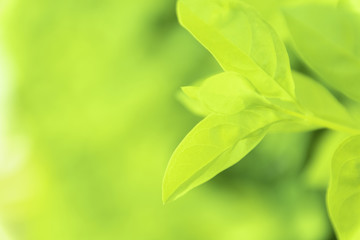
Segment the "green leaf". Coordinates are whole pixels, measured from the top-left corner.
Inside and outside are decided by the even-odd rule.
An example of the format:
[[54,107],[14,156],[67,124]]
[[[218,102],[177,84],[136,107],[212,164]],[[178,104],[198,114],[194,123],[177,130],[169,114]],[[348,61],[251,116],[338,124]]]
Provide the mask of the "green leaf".
[[303,6],[286,10],[285,15],[289,28],[297,49],[299,53],[310,67],[327,83],[354,100],[360,101],[360,15],[340,9],[333,8],[328,6],[321,6],[316,5],[312,6]]
[[266,133],[271,124],[279,120],[273,110],[265,108],[255,108],[250,110],[246,110],[234,115],[217,115],[213,114],[208,116],[192,129],[175,150],[171,158],[166,171],[163,183],[163,202],[174,200],[193,188],[207,181],[222,171],[233,165],[240,160],[259,143]]
[[180,23],[196,37],[214,56],[225,71],[230,71],[237,72],[247,79],[249,79],[259,92],[266,97],[271,98],[276,98],[288,101],[292,101],[294,94],[294,85],[291,74],[287,52],[283,44],[273,29],[250,7],[239,1],[233,0],[179,0],[177,9]]
[[295,83],[296,89],[296,97],[300,105],[305,108],[306,113],[309,115],[313,115],[319,118],[328,120],[329,121],[341,124],[348,125],[352,126],[354,123],[352,118],[345,107],[324,87],[313,79],[307,76],[297,72],[293,71],[293,75]]
[[231,72],[224,72],[213,76],[203,81],[200,87],[184,87],[182,88],[185,94],[191,99],[200,101],[197,105],[202,106],[210,112],[224,114],[234,114],[239,112],[248,107],[259,105],[262,106],[270,103],[257,92],[253,85],[246,79],[237,73]]
[[330,217],[337,233],[341,240],[356,240],[360,239],[360,161],[360,135],[347,139],[337,150],[334,155],[331,168],[330,186],[329,186],[327,198]]

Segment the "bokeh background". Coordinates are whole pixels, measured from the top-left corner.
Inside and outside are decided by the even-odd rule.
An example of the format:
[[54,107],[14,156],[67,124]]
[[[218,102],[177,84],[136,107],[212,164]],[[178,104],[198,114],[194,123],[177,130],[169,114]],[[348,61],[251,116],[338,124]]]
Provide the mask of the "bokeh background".
[[[125,239],[163,240],[311,240],[334,239],[325,206],[325,192],[328,176],[327,160],[331,154],[331,146],[340,142],[343,136],[321,130],[314,133],[278,133],[267,136],[259,146],[238,164],[180,199],[164,206],[161,201],[161,187],[163,174],[172,152],[183,137],[201,118],[188,111],[179,96],[180,87],[222,71],[207,51],[179,26],[176,17],[174,0],[64,0],[60,1],[40,0],[0,0],[0,240],[110,240]],[[288,35],[279,9],[286,3],[297,4],[314,0],[249,0],[277,30],[284,40],[288,41]],[[287,44],[293,67],[303,72],[307,69]],[[331,4],[336,1],[316,1]]]

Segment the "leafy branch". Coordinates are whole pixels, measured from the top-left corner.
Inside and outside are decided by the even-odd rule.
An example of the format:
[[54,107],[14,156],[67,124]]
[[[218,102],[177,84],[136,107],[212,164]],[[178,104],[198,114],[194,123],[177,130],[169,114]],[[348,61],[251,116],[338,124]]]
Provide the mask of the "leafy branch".
[[[285,45],[272,27],[253,9],[240,1],[232,0],[179,0],[177,9],[180,22],[217,60],[225,71],[202,81],[198,86],[183,87],[183,91],[200,112],[205,113],[205,118],[192,129],[175,150],[168,165],[163,182],[163,201],[167,202],[176,199],[195,187],[207,181],[222,171],[237,163],[259,143],[267,133],[274,131],[301,131],[325,128],[353,135],[360,135],[360,125],[349,113],[347,108],[335,98],[327,88],[309,77],[290,69],[289,59]],[[356,101],[360,101],[360,40],[360,16],[347,10],[320,6],[307,6],[285,10],[284,13],[297,50],[309,66],[329,85]],[[360,203],[359,191],[360,161],[358,161],[360,142],[359,138],[355,137],[342,145],[335,155],[333,165],[332,184],[330,185],[328,198],[330,214],[337,230],[344,239],[358,239],[360,232],[360,222],[352,223],[351,228],[340,223],[344,217],[344,202],[351,201],[352,206]],[[360,213],[356,211],[353,216],[347,206],[345,210],[347,219],[359,219]],[[341,170],[347,173],[342,175],[338,172],[341,167],[337,162],[350,161],[351,166]],[[344,26],[351,30],[351,38],[341,37]],[[349,191],[340,198],[336,196],[345,189]],[[336,30],[329,30],[328,24],[333,24]]]

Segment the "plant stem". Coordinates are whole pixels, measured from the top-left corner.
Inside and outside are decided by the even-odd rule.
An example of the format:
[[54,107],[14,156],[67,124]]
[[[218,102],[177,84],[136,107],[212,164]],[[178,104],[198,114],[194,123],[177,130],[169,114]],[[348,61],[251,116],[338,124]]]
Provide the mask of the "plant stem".
[[360,134],[360,129],[348,126],[331,121],[320,118],[312,115],[308,115],[301,113],[285,109],[279,108],[281,111],[291,116],[293,116],[312,123],[316,125],[320,126],[337,131],[342,132],[348,133],[352,135],[356,135]]

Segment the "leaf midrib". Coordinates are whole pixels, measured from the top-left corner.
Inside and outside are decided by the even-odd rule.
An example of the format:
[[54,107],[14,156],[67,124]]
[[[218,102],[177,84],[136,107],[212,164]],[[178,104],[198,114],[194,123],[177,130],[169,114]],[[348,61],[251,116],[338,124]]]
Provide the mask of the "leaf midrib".
[[253,134],[258,131],[263,130],[269,127],[274,124],[285,120],[278,119],[280,120],[273,121],[268,123],[262,127],[260,128],[255,129],[247,134],[247,135],[241,137],[234,141],[234,143],[233,143],[227,147],[220,153],[212,159],[207,162],[202,166],[192,173],[189,177],[182,181],[178,186],[173,189],[176,189],[172,191],[164,201],[166,202],[172,199],[174,197],[172,197],[178,190],[180,188],[185,184],[191,179],[192,179],[194,175],[198,174],[200,172],[209,165],[213,162],[220,156],[225,152],[232,148],[236,143],[243,139],[245,139]]

